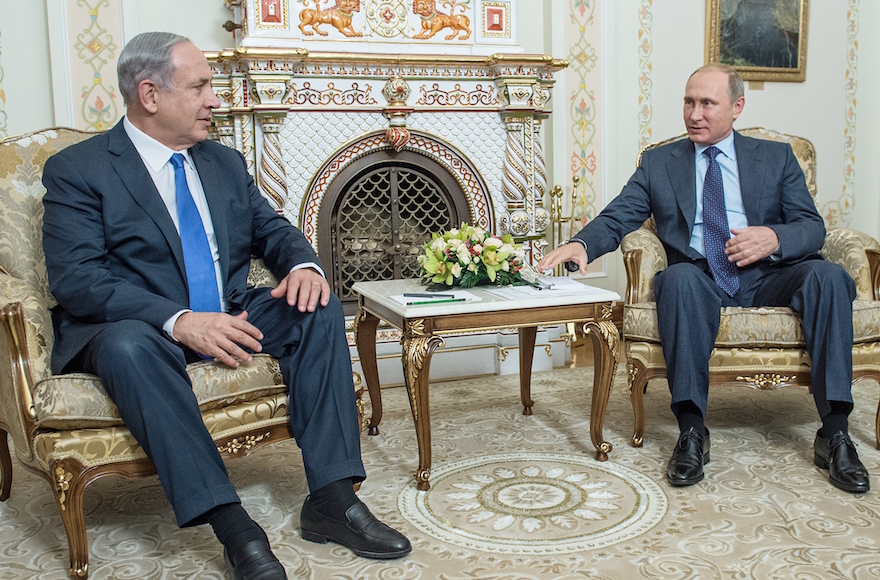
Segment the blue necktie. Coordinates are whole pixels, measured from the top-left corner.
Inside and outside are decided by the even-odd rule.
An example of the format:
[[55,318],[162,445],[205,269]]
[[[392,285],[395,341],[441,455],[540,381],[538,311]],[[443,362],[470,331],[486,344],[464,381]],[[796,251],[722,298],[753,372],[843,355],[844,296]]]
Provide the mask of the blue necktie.
[[709,163],[705,178],[703,190],[703,233],[706,258],[716,283],[727,295],[734,296],[740,287],[737,267],[734,263],[729,261],[725,251],[725,246],[730,237],[720,166],[715,158],[721,152],[714,145],[703,151],[709,157]]
[[197,312],[217,312],[221,311],[218,287],[213,258],[205,229],[200,215],[187,184],[183,155],[175,152],[170,160],[175,172],[176,203],[178,214],[179,230],[183,251],[189,291],[190,309]]

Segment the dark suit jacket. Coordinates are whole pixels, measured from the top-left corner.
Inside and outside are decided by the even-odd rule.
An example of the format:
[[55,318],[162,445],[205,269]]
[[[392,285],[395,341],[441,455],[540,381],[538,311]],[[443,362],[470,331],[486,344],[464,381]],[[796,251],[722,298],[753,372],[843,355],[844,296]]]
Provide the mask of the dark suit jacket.
[[[63,150],[46,161],[43,177],[45,188],[43,238],[50,289],[59,304],[52,310],[55,339],[52,361],[53,371],[57,373],[108,323],[128,319],[144,321],[159,329],[172,315],[188,306],[188,292],[180,237],[148,171],[120,122],[109,132]],[[189,149],[202,182],[216,235],[226,298],[232,311],[240,304],[245,291],[251,253],[262,258],[276,277],[283,278],[294,265],[306,262],[319,263],[312,248],[300,231],[276,213],[260,194],[246,168],[245,160],[239,152],[207,140]]]
[[[696,210],[695,161],[694,145],[688,138],[646,151],[637,170],[617,197],[575,236],[587,243],[588,257],[591,261],[618,247],[622,238],[639,227],[653,213],[658,235],[666,250],[669,264],[702,259],[701,255],[689,246]],[[817,255],[824,242],[825,227],[806,186],[805,178],[789,144],[745,137],[735,132],[734,142],[744,207],[749,226],[768,226],[776,232],[780,243],[777,265],[794,263]]]

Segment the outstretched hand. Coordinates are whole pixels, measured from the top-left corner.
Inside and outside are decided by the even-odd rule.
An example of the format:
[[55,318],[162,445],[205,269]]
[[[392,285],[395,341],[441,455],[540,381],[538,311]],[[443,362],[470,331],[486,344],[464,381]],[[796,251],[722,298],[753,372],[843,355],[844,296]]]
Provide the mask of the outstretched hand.
[[572,262],[576,264],[581,275],[585,275],[588,262],[588,256],[582,244],[578,243],[567,243],[557,248],[545,256],[538,264],[535,268],[540,272],[546,272],[551,270],[561,263]]

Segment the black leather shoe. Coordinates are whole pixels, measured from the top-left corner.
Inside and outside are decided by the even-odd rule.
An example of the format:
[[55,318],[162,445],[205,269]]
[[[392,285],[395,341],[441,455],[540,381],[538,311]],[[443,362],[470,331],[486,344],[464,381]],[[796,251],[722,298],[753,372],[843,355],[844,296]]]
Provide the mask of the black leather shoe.
[[283,567],[272,552],[268,543],[262,540],[256,540],[246,543],[241,550],[235,555],[234,562],[224,547],[224,560],[234,580],[287,580],[287,576]]
[[814,443],[814,462],[818,467],[830,470],[830,482],[835,486],[846,491],[856,493],[863,493],[870,490],[870,480],[868,472],[859,459],[855,446],[849,435],[844,431],[839,431],[827,438],[821,437],[819,430]]
[[709,463],[710,459],[709,448],[710,444],[708,429],[704,435],[692,427],[681,433],[667,467],[666,476],[669,484],[675,486],[688,486],[700,482],[704,477],[703,465]]
[[401,557],[411,552],[411,544],[405,536],[375,518],[364,504],[359,501],[350,507],[345,513],[347,521],[339,521],[320,514],[312,508],[308,497],[303,505],[301,516],[301,530],[303,538],[312,542],[325,543],[329,540],[347,547],[359,556],[376,559],[392,559]]

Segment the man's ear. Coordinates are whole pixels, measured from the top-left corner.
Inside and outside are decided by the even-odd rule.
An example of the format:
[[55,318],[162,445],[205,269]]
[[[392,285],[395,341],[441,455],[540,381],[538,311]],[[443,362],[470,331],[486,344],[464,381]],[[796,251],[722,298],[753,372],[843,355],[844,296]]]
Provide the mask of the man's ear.
[[138,86],[138,96],[140,104],[146,111],[152,114],[156,113],[158,108],[159,88],[151,79],[145,79],[140,82]]
[[734,109],[733,118],[736,119],[739,117],[743,110],[745,102],[744,96],[740,96],[734,103]]

